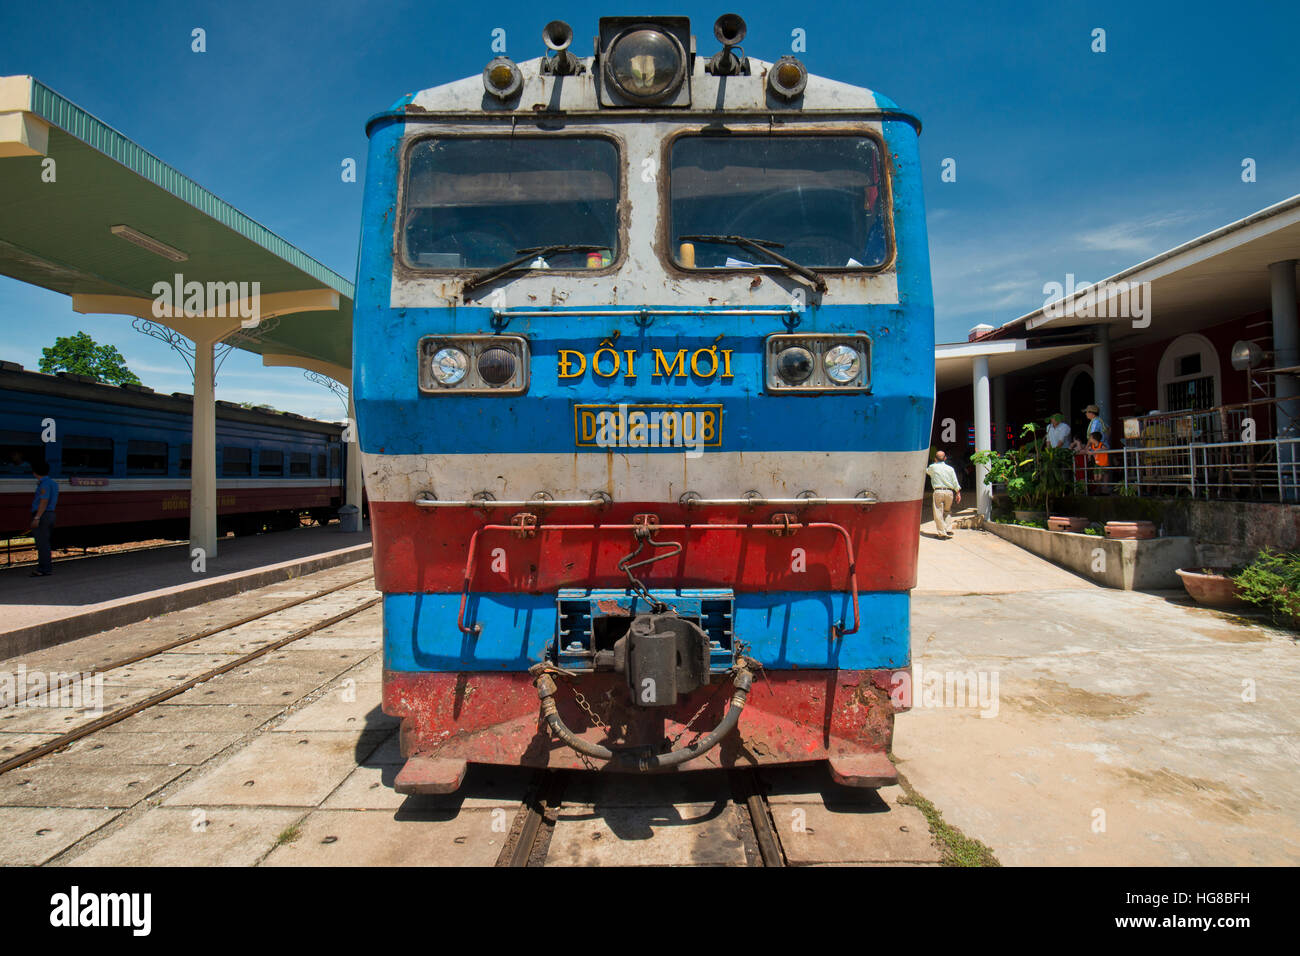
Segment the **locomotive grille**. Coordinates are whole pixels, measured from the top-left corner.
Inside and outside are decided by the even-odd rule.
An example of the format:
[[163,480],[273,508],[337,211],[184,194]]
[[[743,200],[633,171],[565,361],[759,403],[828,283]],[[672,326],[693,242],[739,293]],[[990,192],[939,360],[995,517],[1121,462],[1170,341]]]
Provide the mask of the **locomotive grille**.
[[[625,635],[634,616],[650,612],[644,600],[626,589],[561,589],[557,598],[557,635],[548,649],[548,657],[559,666],[574,671],[593,671],[596,652],[612,650],[615,642]],[[653,597],[675,609],[680,617],[693,622],[705,632],[710,642],[710,673],[723,673],[732,666],[734,646],[733,636],[734,596],[730,589],[677,589],[673,590],[650,590]]]

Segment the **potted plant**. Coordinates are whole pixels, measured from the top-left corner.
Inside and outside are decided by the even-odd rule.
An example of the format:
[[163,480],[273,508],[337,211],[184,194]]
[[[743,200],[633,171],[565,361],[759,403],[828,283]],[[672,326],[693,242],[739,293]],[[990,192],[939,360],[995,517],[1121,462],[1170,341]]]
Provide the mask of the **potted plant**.
[[990,450],[976,452],[971,458],[972,463],[986,465],[985,484],[1003,484],[1012,503],[1016,520],[1045,522],[1052,498],[1064,497],[1076,489],[1070,470],[1072,459],[1069,449],[1049,447],[1037,434],[1037,425],[1030,423],[1023,427],[1022,436],[1030,439],[1026,444],[1003,453]]

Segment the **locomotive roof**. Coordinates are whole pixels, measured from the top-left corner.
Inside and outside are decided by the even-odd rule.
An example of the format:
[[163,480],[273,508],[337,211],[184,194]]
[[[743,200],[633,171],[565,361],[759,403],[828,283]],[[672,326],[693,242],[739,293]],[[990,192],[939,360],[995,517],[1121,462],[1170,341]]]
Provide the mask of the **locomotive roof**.
[[515,101],[501,103],[485,94],[482,77],[477,75],[442,84],[400,98],[387,113],[376,116],[436,114],[489,116],[495,114],[524,115],[563,113],[601,115],[607,122],[634,121],[644,117],[668,118],[723,111],[730,113],[744,112],[795,119],[810,114],[878,113],[911,122],[919,128],[919,121],[878,92],[808,73],[806,89],[795,105],[773,105],[766,88],[767,75],[774,63],[749,56],[750,75],[718,77],[704,71],[711,56],[697,53],[691,73],[691,106],[683,108],[655,107],[621,108],[600,107],[593,75],[594,56],[579,57],[583,70],[578,76],[557,77],[541,73],[544,56],[516,62],[523,78],[523,90]]
[[[105,404],[191,415],[193,396],[181,393],[161,394],[143,386],[102,384],[86,376],[69,373],[48,374],[26,370],[16,363],[0,362],[0,388]],[[340,435],[342,426],[301,416],[294,413],[249,409],[231,403],[218,401],[216,412],[218,418],[252,424],[291,428],[331,435]]]

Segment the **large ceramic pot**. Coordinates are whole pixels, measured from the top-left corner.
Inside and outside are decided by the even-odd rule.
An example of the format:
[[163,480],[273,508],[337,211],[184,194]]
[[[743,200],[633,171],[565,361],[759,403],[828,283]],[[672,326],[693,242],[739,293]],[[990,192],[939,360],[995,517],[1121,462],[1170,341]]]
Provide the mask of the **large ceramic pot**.
[[1086,517],[1050,516],[1047,523],[1048,530],[1056,531],[1080,533],[1088,526],[1089,522]]
[[1157,537],[1157,529],[1152,521],[1110,521],[1105,524],[1104,533],[1107,538],[1118,539],[1149,539]]
[[1199,604],[1210,607],[1225,608],[1245,606],[1246,602],[1240,597],[1236,586],[1231,578],[1220,572],[1227,569],[1201,568],[1194,570],[1180,569],[1176,571],[1189,595]]

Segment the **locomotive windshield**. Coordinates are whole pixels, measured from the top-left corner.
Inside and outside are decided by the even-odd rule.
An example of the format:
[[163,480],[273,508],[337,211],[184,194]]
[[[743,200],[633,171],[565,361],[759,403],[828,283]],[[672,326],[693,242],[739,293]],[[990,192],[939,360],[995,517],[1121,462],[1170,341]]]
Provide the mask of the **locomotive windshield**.
[[[873,138],[862,136],[682,136],[672,145],[670,178],[672,247],[679,265],[698,268],[766,268],[770,264],[755,246],[767,247],[807,268],[873,268],[887,261],[888,243],[879,147]],[[744,242],[726,242],[726,237],[738,237]]]
[[532,264],[534,268],[578,269],[610,264],[618,256],[619,155],[613,141],[595,137],[513,137],[437,137],[417,142],[410,151],[404,195],[403,245],[407,263],[415,268],[436,270],[489,269],[514,261],[529,250],[573,244],[581,249],[548,252]]

